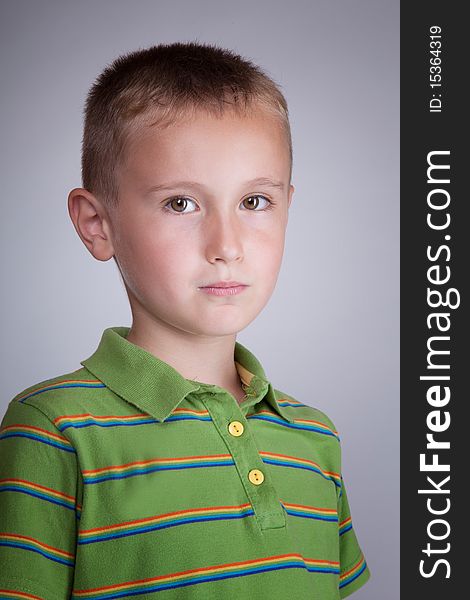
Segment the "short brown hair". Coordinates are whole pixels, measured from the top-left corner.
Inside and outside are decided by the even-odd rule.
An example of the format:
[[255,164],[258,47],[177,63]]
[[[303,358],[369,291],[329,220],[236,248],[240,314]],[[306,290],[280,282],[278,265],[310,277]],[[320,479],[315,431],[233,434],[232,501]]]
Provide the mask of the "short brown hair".
[[259,67],[231,51],[214,45],[195,42],[177,42],[170,44],[162,44],[139,50],[118,57],[99,75],[88,93],[85,105],[85,118],[82,149],[82,186],[97,195],[107,204],[116,204],[118,196],[116,177],[116,168],[124,156],[126,143],[129,135],[138,125],[156,125],[163,127],[200,108],[215,116],[220,116],[229,109],[239,114],[247,114],[248,109],[259,106],[275,114],[279,119],[286,133],[290,157],[290,171],[292,175],[292,144],[287,103],[277,84]]

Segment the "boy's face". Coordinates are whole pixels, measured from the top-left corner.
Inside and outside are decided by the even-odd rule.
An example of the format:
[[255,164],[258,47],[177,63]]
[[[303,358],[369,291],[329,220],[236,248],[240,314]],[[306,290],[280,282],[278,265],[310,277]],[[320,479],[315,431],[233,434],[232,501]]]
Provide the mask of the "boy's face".
[[[195,118],[174,124],[163,130],[148,127],[144,134],[135,135],[126,149],[126,160],[118,175],[119,203],[109,214],[113,250],[127,288],[134,318],[145,324],[154,321],[199,336],[223,336],[239,332],[255,319],[269,299],[275,286],[282,260],[288,212],[294,189],[289,183],[290,164],[286,136],[278,120],[269,114],[260,111],[249,117],[239,117],[229,114],[219,119],[199,112]],[[200,288],[223,280],[240,282],[246,286],[239,294],[218,295],[205,292]]]

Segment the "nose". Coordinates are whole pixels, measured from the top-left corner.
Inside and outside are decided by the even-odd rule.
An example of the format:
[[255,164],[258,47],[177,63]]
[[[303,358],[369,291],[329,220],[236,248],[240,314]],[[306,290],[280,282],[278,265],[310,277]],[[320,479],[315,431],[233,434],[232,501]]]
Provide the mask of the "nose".
[[204,231],[206,259],[211,263],[217,260],[221,260],[225,262],[230,262],[243,259],[243,240],[242,225],[235,215],[218,213],[211,215],[207,222],[207,226]]

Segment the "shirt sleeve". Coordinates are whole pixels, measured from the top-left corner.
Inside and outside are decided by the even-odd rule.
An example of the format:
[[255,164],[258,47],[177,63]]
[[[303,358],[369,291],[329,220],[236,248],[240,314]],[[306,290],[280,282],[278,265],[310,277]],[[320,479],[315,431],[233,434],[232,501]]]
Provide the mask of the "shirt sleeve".
[[340,597],[345,598],[364,585],[370,577],[370,572],[364,556],[357,539],[353,528],[349,504],[343,478],[341,478],[341,489],[338,501],[339,538],[340,558],[340,566],[339,587]]
[[67,600],[71,596],[76,550],[77,520],[80,508],[77,502],[77,461],[75,449],[56,427],[51,420],[36,407],[19,401],[11,401],[0,426],[0,597],[48,600]]

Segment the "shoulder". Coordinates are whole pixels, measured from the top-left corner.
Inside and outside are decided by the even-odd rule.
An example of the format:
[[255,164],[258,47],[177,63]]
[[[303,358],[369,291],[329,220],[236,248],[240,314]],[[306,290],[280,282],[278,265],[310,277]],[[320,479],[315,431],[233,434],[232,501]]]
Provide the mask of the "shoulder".
[[76,412],[85,407],[86,399],[90,400],[90,396],[105,391],[105,385],[90,374],[86,368],[82,368],[44,380],[32,385],[18,393],[9,403],[8,410],[14,410],[23,406],[31,406],[36,408],[52,421],[59,416],[67,413],[71,409]]
[[287,415],[297,421],[301,420],[312,421],[320,424],[324,426],[332,432],[339,438],[338,433],[334,424],[330,417],[323,411],[315,407],[303,403],[294,397],[279,389],[273,388],[274,393],[276,400],[281,408],[285,411]]
[[322,469],[333,477],[337,486],[340,486],[341,478],[341,446],[340,437],[334,423],[326,413],[318,408],[304,404],[296,398],[278,389],[272,388],[279,408],[283,415],[291,421],[287,426],[292,434],[291,439],[294,450],[291,454],[313,462],[316,466],[320,465]]

